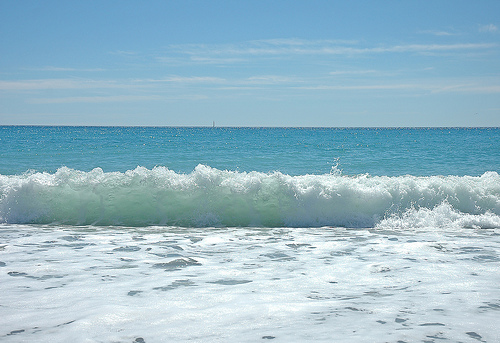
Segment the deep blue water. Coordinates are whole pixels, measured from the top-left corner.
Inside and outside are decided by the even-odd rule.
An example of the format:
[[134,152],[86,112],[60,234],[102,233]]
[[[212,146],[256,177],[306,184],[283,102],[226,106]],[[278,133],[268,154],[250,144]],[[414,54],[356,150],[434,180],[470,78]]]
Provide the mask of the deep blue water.
[[66,127],[2,126],[0,130],[0,175],[20,174],[29,170],[54,172],[62,166],[86,172],[100,166],[105,172],[130,170],[140,166],[150,169],[156,166],[164,166],[179,173],[190,173],[199,163],[221,170],[272,172],[277,171],[291,175],[316,174],[329,173],[335,164],[346,175],[362,174],[395,176],[408,174],[418,176],[441,175],[467,175],[478,176],[488,171],[500,172],[500,128],[356,128],[352,129],[334,128],[200,128],[160,127]]

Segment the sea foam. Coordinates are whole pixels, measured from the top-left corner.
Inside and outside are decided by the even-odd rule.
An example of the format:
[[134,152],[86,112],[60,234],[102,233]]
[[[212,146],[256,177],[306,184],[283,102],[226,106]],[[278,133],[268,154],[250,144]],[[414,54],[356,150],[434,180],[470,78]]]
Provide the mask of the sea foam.
[[171,225],[186,227],[228,226],[299,227],[339,226],[344,227],[397,227],[426,226],[445,227],[450,225],[481,228],[500,227],[500,175],[495,172],[488,172],[479,177],[467,176],[436,176],[420,177],[408,175],[395,177],[362,175],[349,176],[334,172],[329,174],[292,176],[278,172],[265,173],[220,170],[199,164],[190,174],[178,173],[165,167],[146,168],[140,167],[124,172],[105,172],[99,168],[86,172],[63,167],[53,173],[29,172],[22,175],[0,175],[0,222],[16,224],[110,225],[134,226]]

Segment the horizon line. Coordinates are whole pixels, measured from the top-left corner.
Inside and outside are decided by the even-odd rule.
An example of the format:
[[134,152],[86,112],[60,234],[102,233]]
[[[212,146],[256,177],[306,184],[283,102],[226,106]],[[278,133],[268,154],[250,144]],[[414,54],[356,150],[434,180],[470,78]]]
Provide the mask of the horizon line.
[[478,129],[483,128],[485,129],[500,128],[500,126],[232,126],[190,125],[97,125],[75,124],[0,124],[0,127],[78,127],[101,128],[208,128],[213,129],[236,128],[266,128],[273,129],[271,128],[310,129],[329,129],[327,128],[336,129],[406,129],[469,129],[473,128]]

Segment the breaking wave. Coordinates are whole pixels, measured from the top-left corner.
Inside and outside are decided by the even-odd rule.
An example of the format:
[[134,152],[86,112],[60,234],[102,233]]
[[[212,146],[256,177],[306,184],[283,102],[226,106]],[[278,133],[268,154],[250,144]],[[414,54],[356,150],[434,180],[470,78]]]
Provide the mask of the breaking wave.
[[139,226],[164,225],[187,227],[233,226],[282,227],[318,227],[322,226],[345,227],[449,227],[500,228],[500,175],[495,172],[488,172],[479,177],[467,176],[440,176],[420,177],[408,175],[393,177],[363,175],[349,176],[334,172],[330,174],[292,176],[276,172],[269,173],[226,171],[199,164],[190,174],[177,173],[165,167],[145,168],[141,167],[125,172],[104,172],[99,168],[86,172],[63,167],[52,173],[33,172],[20,175],[0,175],[0,222],[20,224],[105,225]]

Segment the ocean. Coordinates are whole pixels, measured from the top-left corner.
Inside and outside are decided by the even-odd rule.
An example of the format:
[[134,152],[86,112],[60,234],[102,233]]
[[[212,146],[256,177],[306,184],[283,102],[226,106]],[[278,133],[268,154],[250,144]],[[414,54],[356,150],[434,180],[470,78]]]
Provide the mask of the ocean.
[[0,126],[0,341],[11,342],[291,342],[500,342],[500,128],[263,128],[187,127],[80,127]]

